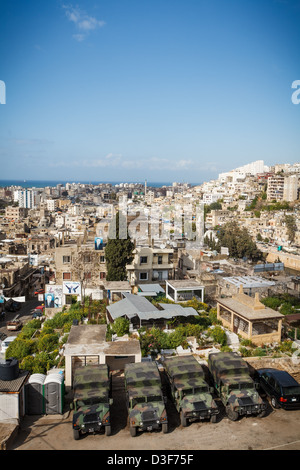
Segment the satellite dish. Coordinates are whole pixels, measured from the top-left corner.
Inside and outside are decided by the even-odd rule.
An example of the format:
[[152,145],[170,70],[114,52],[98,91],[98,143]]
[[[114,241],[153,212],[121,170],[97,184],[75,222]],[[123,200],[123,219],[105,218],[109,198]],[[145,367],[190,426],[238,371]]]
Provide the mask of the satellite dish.
[[166,248],[166,245],[165,244],[161,244],[160,247],[162,249]]

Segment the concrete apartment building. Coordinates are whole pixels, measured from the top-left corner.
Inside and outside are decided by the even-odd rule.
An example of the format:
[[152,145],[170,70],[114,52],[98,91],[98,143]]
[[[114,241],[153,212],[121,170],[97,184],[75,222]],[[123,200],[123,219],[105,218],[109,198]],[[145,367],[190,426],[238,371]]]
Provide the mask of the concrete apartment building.
[[174,273],[175,267],[173,260],[174,250],[166,248],[144,247],[138,247],[133,251],[134,258],[131,264],[127,266],[128,277],[131,285],[136,285],[144,282],[163,281],[174,278]]
[[23,207],[7,206],[5,209],[5,218],[8,219],[18,220],[26,217],[27,216],[28,210],[27,209]]
[[[61,286],[65,283],[69,283],[76,282],[80,283],[81,291],[83,296],[92,294],[94,298],[99,294],[101,281],[105,280],[106,276],[106,270],[105,253],[104,248],[100,250],[95,250],[94,242],[92,242],[81,244],[80,241],[71,240],[56,248],[55,251],[54,258],[55,284]],[[64,300],[67,304],[70,298],[65,298]]]
[[298,199],[298,195],[299,179],[298,175],[285,176],[283,175],[273,175],[268,178],[267,197],[268,200],[285,201],[292,202]]

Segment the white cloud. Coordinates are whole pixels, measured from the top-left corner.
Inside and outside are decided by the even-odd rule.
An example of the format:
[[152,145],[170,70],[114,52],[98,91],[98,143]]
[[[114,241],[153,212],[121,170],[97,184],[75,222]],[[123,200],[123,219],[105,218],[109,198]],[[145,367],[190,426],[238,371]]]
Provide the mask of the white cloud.
[[191,161],[193,160],[185,160],[183,159],[176,162],[176,167],[179,169],[186,169],[190,167],[193,162]]
[[104,26],[105,22],[87,14],[78,7],[75,7],[71,5],[63,5],[67,19],[74,24],[80,33],[73,35],[73,38],[80,42],[82,42],[91,31],[98,29]]
[[[192,160],[183,159],[176,161],[166,158],[153,157],[145,159],[141,158],[126,158],[121,154],[109,153],[104,157],[97,159],[85,159],[74,161],[72,162],[72,166],[87,168],[115,168],[134,169],[141,168],[147,170],[170,170],[181,171],[189,169],[193,164]],[[64,161],[49,164],[52,166],[68,166]]]

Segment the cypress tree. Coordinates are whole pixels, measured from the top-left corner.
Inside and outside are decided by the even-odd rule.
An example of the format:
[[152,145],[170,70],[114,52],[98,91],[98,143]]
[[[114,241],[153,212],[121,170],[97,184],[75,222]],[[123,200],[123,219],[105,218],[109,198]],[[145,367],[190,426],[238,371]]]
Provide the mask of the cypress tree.
[[[127,276],[126,265],[131,263],[133,259],[133,254],[134,245],[129,236],[125,217],[119,212],[117,212],[116,216],[111,225],[109,231],[108,241],[105,248],[105,254],[107,270],[107,275],[106,277],[107,281],[122,281],[127,280]],[[126,232],[126,239],[123,234],[124,229]]]

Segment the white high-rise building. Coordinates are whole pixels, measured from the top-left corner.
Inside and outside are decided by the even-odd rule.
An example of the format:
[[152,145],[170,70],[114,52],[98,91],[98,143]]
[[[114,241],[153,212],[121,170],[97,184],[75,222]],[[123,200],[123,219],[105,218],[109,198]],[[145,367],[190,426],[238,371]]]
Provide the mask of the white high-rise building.
[[247,174],[254,175],[260,173],[269,172],[269,167],[265,165],[263,160],[259,160],[254,162],[253,162],[237,168],[228,172],[220,173],[218,179],[222,182],[234,182],[239,181],[245,179]]
[[18,202],[19,206],[24,208],[33,209],[37,207],[40,201],[40,197],[37,191],[35,191],[31,189],[26,189],[22,190],[18,190],[14,191],[14,202]]

